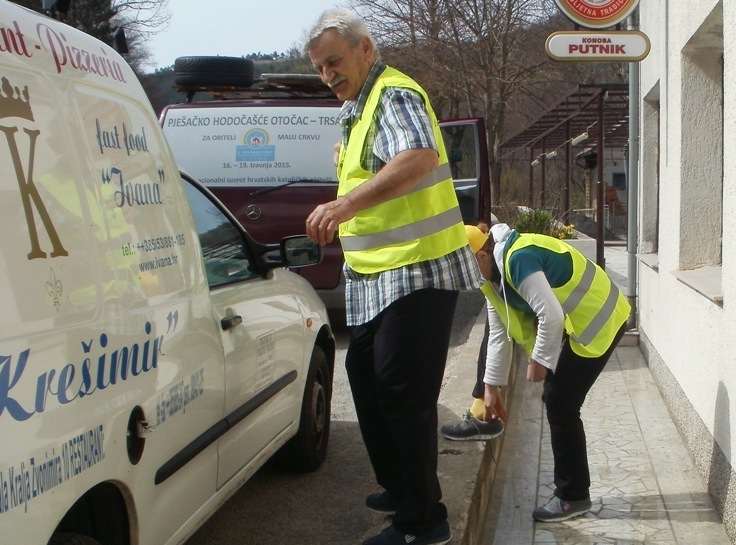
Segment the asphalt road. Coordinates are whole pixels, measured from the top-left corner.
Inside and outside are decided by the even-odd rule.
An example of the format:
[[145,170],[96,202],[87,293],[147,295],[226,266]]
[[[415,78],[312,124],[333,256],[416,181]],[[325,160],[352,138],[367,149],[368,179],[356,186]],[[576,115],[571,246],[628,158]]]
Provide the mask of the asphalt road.
[[[343,365],[349,334],[344,328],[337,331],[338,352],[336,356],[330,442],[326,461],[320,469],[310,474],[287,473],[268,463],[260,470],[196,533],[187,541],[185,545],[332,545],[360,543],[375,533],[375,528],[380,525],[383,517],[364,508],[364,499],[366,495],[377,490],[358,427]],[[483,295],[478,291],[471,293],[461,293],[455,315],[448,364],[448,370],[456,364],[454,355],[467,340],[471,329],[484,305]]]

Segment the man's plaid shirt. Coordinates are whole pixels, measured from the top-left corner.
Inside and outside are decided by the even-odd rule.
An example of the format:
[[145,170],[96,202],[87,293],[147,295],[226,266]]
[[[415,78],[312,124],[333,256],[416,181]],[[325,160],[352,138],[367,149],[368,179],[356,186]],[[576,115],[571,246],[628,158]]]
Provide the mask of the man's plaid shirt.
[[[370,321],[393,302],[414,291],[426,288],[453,290],[470,290],[479,288],[484,282],[475,257],[468,245],[440,258],[372,274],[360,274],[344,264],[344,272],[346,279],[346,316],[348,325],[359,325]],[[424,148],[438,149],[427,111],[421,96],[407,89],[387,88],[375,115],[374,123],[364,143],[362,158],[363,167],[375,173],[394,156],[405,149]],[[359,119],[362,114],[371,89],[386,66],[377,61],[372,68],[357,99],[345,102],[340,112],[343,143],[346,147],[354,119]]]

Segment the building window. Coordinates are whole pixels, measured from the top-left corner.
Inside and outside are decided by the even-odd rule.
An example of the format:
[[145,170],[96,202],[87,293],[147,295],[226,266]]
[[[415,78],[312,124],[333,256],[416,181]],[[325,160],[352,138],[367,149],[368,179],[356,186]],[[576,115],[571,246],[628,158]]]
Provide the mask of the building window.
[[683,50],[682,63],[681,158],[680,203],[680,270],[690,270],[705,266],[721,266],[722,252],[724,146],[723,127],[723,18],[721,10],[714,10],[694,35]]
[[658,82],[646,96],[642,104],[641,114],[642,120],[642,132],[641,139],[642,145],[641,168],[642,178],[640,182],[641,209],[648,212],[641,217],[640,251],[644,254],[657,254],[659,246],[660,189],[660,86]]
[[616,172],[612,174],[612,185],[613,189],[621,191],[626,190],[627,186],[626,179],[626,174],[622,172]]
[[676,277],[717,304],[723,305],[722,246],[723,228],[724,144],[724,75],[723,8],[720,2],[704,21],[682,50],[680,98],[681,102],[679,214],[679,269],[673,272]]

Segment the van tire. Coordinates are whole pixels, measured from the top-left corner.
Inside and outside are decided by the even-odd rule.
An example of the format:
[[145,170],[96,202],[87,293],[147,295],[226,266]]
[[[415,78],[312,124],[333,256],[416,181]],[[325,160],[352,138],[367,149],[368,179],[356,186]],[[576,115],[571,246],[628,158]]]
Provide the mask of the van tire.
[[331,370],[324,352],[322,348],[315,346],[311,358],[302,404],[299,428],[297,435],[290,439],[276,454],[274,460],[282,468],[295,471],[310,472],[319,468],[325,460],[330,430],[332,382]]
[[58,533],[53,535],[49,541],[48,545],[101,545],[99,541],[89,536],[71,533]]
[[174,64],[174,84],[181,87],[235,87],[246,88],[252,86],[254,79],[254,65],[252,60],[240,57],[206,56],[190,56],[186,57],[178,57]]

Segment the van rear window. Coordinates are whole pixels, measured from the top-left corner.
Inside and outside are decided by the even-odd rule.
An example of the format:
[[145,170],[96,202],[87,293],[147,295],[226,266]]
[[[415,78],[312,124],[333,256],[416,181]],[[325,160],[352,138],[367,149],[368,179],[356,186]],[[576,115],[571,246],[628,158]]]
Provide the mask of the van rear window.
[[163,129],[180,166],[208,186],[223,187],[262,187],[301,180],[320,183],[337,181],[332,149],[340,139],[340,127],[337,119],[338,107],[299,107],[265,106],[261,104],[257,107],[169,108],[163,123]]

